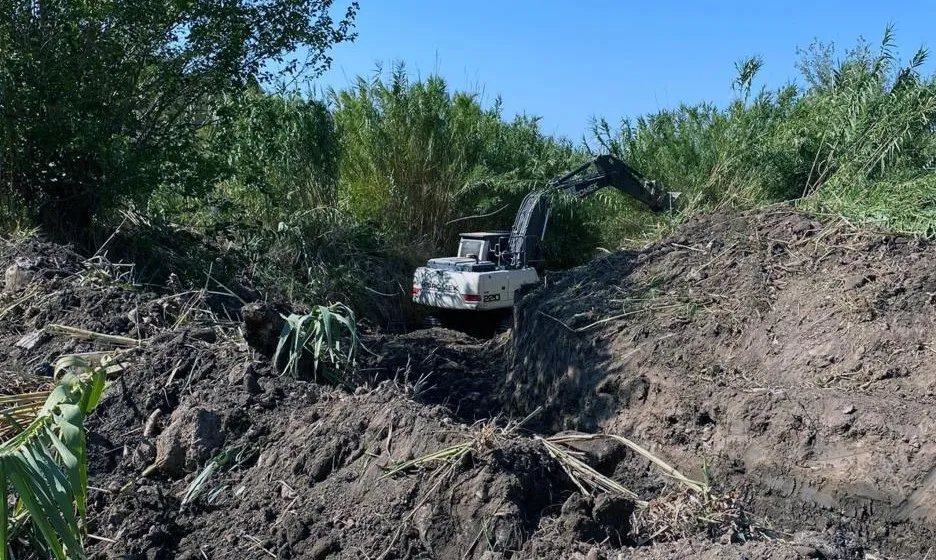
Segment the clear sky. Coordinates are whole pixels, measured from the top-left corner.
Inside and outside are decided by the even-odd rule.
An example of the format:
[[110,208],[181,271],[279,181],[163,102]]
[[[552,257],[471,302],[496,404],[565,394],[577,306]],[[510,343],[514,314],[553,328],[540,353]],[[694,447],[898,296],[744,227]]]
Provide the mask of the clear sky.
[[[900,58],[906,61],[919,46],[935,47],[936,2],[929,0],[903,1],[837,0],[740,1],[592,0],[360,0],[356,42],[333,48],[334,66],[317,84],[343,88],[359,74],[371,75],[380,61],[388,69],[394,61],[403,61],[415,75],[442,74],[453,88],[481,92],[487,102],[501,94],[507,117],[519,112],[541,116],[543,131],[579,140],[586,130],[590,116],[603,116],[615,123],[623,116],[635,116],[684,103],[708,101],[722,105],[731,99],[736,60],[758,54],[765,62],[755,86],[774,88],[796,78],[797,47],[807,47],[813,39],[834,43],[840,51],[854,45],[860,36],[877,45],[888,23],[894,23]],[[935,52],[925,68],[932,73],[936,59]]]

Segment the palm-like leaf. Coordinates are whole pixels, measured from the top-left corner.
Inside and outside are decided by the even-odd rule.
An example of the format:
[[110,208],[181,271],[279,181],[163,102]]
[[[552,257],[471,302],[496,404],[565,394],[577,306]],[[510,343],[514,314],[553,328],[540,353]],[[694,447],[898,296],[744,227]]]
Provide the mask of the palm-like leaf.
[[[328,381],[342,385],[348,384],[344,376],[347,368],[353,365],[356,351],[359,345],[354,310],[343,304],[337,303],[330,306],[317,306],[309,313],[305,315],[292,314],[286,318],[273,361],[278,365],[280,356],[288,351],[288,359],[283,371],[294,377],[299,376],[299,362],[307,351],[311,352],[315,375],[321,371]],[[319,368],[325,361],[327,367]],[[347,345],[346,351],[341,349]],[[341,333],[342,326],[345,334]]]
[[[8,559],[12,524],[15,517],[18,521],[29,520],[42,540],[36,544],[44,554],[59,559],[84,558],[83,540],[87,479],[86,450],[83,422],[99,401],[106,379],[106,368],[96,367],[83,358],[67,357],[58,361],[55,369],[59,382],[46,397],[42,407],[34,407],[38,395],[26,395],[17,406],[15,399],[6,399],[7,410],[17,409],[6,416],[13,420],[0,420],[1,433],[11,436],[0,445],[0,560]],[[16,494],[17,502],[12,517],[5,499],[11,489]]]

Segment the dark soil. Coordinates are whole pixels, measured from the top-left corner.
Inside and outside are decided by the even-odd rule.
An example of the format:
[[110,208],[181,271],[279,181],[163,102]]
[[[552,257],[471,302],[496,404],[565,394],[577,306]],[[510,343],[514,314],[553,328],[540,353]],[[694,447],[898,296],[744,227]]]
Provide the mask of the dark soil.
[[[59,324],[146,341],[122,354],[123,374],[114,377],[88,423],[90,466],[89,553],[96,558],[440,558],[510,559],[745,558],[925,558],[936,531],[935,367],[931,358],[936,295],[936,254],[921,241],[863,232],[779,208],[744,214],[717,213],[693,218],[671,236],[642,250],[612,254],[579,268],[553,275],[521,302],[514,331],[487,341],[439,328],[398,335],[366,334],[356,378],[364,382],[355,392],[275,373],[268,356],[245,343],[239,300],[183,286],[159,293],[133,285],[128,269],[32,239],[0,245],[0,264],[7,272],[0,308],[0,394],[48,384],[52,362],[60,355],[110,347],[43,332],[44,326]],[[615,434],[630,438],[691,478],[703,479],[703,464],[713,487],[708,501],[686,490],[628,447],[605,442],[576,445],[583,461],[632,490],[648,507],[614,494],[584,495],[537,438],[566,430]],[[460,444],[471,448],[458,458],[391,473],[395,465]],[[721,502],[721,522],[705,522],[699,514],[680,525],[666,507],[711,514]],[[195,497],[185,495],[207,466],[215,470]]]
[[504,376],[508,366],[506,357],[509,340],[505,337],[488,340],[476,339],[462,332],[440,328],[431,328],[402,335],[382,335],[369,338],[364,342],[377,356],[364,356],[367,360],[361,371],[373,380],[392,379],[410,388],[422,403],[443,405],[458,419],[468,422],[492,418],[502,413]]
[[613,254],[549,280],[549,288],[530,293],[521,306],[514,367],[507,380],[512,395],[507,407],[515,416],[545,405],[540,430],[575,429],[622,434],[642,442],[691,476],[699,476],[703,460],[712,466],[717,487],[750,489],[754,513],[787,532],[832,530],[832,538],[855,550],[922,558],[929,553],[936,525],[936,447],[934,443],[936,371],[932,334],[936,325],[936,252],[932,245],[916,240],[855,230],[844,224],[825,224],[782,208],[745,214],[714,214],[693,218],[669,238],[642,251]]

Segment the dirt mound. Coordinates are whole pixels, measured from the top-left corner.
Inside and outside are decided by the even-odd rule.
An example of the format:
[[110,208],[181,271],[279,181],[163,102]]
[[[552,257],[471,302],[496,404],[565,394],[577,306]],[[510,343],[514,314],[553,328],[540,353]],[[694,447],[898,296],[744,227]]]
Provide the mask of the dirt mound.
[[[61,354],[114,348],[89,332],[120,337],[122,374],[112,380],[89,424],[89,509],[90,551],[95,558],[473,558],[477,559],[772,558],[862,558],[865,552],[923,558],[934,533],[934,369],[930,361],[936,270],[930,249],[921,242],[860,232],[780,209],[740,215],[716,214],[694,218],[672,236],[641,251],[614,254],[549,278],[520,305],[516,332],[486,342],[439,328],[399,336],[366,334],[357,377],[367,382],[353,392],[279,375],[244,339],[238,299],[180,286],[160,292],[132,285],[129,269],[33,240],[0,246],[5,285],[0,304],[0,383],[6,392],[49,385],[51,364]],[[645,447],[644,451],[616,439],[584,439],[563,429],[623,435]],[[680,482],[673,468],[711,487]]]
[[845,223],[825,224],[784,208],[749,213],[701,215],[685,223],[676,234],[639,252],[616,253],[547,280],[548,287],[533,292],[522,302],[508,387],[513,391],[508,407],[516,416],[545,405],[539,428],[597,430],[629,436],[659,452],[689,475],[700,476],[703,463],[712,466],[717,487],[751,489],[754,512],[787,531],[837,529],[837,538],[886,553],[922,557],[929,551],[936,526],[936,448],[934,444],[936,371],[932,334],[936,325],[936,249],[922,241],[854,230]]
[[[506,338],[484,342],[440,329],[400,336],[365,335],[369,353],[359,373],[372,382],[354,393],[277,375],[266,357],[251,350],[228,315],[231,308],[202,290],[177,287],[178,293],[155,293],[133,285],[125,269],[101,259],[88,261],[63,248],[30,240],[3,247],[11,281],[2,297],[4,320],[0,325],[5,391],[30,390],[49,385],[51,364],[62,354],[120,349],[121,374],[112,379],[97,410],[89,420],[89,511],[90,553],[97,558],[193,558],[239,556],[290,558],[364,557],[467,558],[543,557],[535,548],[525,557],[526,544],[558,530],[569,547],[580,541],[630,543],[632,500],[623,498],[580,499],[572,480],[541,443],[504,424],[470,422],[500,414]],[[611,475],[626,455],[594,454],[595,465]],[[652,476],[640,476],[656,489]]]
[[[439,469],[428,477],[405,472],[389,477],[386,468],[474,438],[465,427],[454,424],[444,411],[417,405],[388,387],[352,396],[301,382],[290,383],[288,391],[269,380],[270,394],[283,393],[274,406],[259,404],[236,409],[226,402],[199,402],[197,414],[177,414],[155,441],[142,439],[150,454],[143,462],[136,459],[141,452],[131,451],[113,468],[95,478],[98,484],[118,486],[155,456],[164,436],[180,427],[187,437],[170,436],[168,445],[183,446],[205,441],[191,435],[200,430],[223,425],[224,448],[231,454],[223,476],[209,481],[202,491],[203,498],[184,505],[183,500],[195,473],[175,468],[138,485],[134,492],[98,499],[93,532],[120,537],[120,544],[98,548],[107,557],[229,557],[248,551],[285,558],[376,557],[392,549],[394,557],[452,557],[472,548],[482,528],[489,532],[492,549],[516,548],[535,527],[549,495],[563,491],[568,486],[557,467],[550,470],[539,452],[508,442]],[[203,449],[189,448],[187,456],[196,460]],[[201,454],[200,463],[205,465],[211,454]]]

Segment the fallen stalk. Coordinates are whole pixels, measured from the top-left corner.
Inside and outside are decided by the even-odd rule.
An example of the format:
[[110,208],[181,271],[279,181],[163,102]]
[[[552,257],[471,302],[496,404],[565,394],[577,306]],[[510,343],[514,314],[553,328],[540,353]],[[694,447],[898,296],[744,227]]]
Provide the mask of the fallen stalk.
[[631,311],[605,318],[579,328],[574,328],[557,318],[542,311],[538,311],[543,316],[556,322],[570,332],[575,333],[581,333],[605,323],[617,320],[642,313],[661,311],[678,307],[682,307],[682,304],[671,304],[667,305],[647,308]]
[[40,290],[34,287],[29,289],[24,295],[16,299],[9,305],[1,310],[0,311],[0,320],[4,319],[6,316],[18,307],[34,298],[39,294]]
[[640,455],[649,460],[662,470],[665,474],[678,481],[690,489],[700,494],[704,495],[708,495],[708,488],[703,484],[697,481],[690,479],[668,464],[654,455],[644,448],[636,443],[624,437],[610,434],[568,434],[570,435],[554,436],[546,440],[552,443],[565,444],[565,443],[579,441],[586,441],[603,438],[613,439],[625,445]]
[[0,396],[0,442],[4,442],[19,433],[34,420],[48,398],[51,391],[28,393],[17,395],[6,395]]
[[73,339],[94,341],[124,347],[140,347],[145,345],[146,341],[115,335],[108,335],[65,325],[55,324],[49,324],[43,330],[48,334],[60,336],[66,336]]
[[12,403],[17,404],[23,404],[29,402],[36,402],[43,403],[48,396],[49,391],[38,391],[40,392],[27,393],[12,395],[0,395],[0,405],[8,404]]
[[475,441],[465,442],[466,443],[457,444],[436,452],[401,463],[391,468],[383,475],[379,478],[385,478],[415,468],[420,468],[425,466],[434,462],[440,462],[457,463],[460,459],[474,448]]
[[639,499],[637,494],[610,478],[598,472],[568,451],[548,439],[535,436],[534,438],[542,444],[549,455],[557,461],[573,482],[585,495],[593,495],[586,486],[590,486],[592,490],[601,490],[609,493],[621,495],[634,501],[637,507],[644,508],[648,506],[648,502]]

